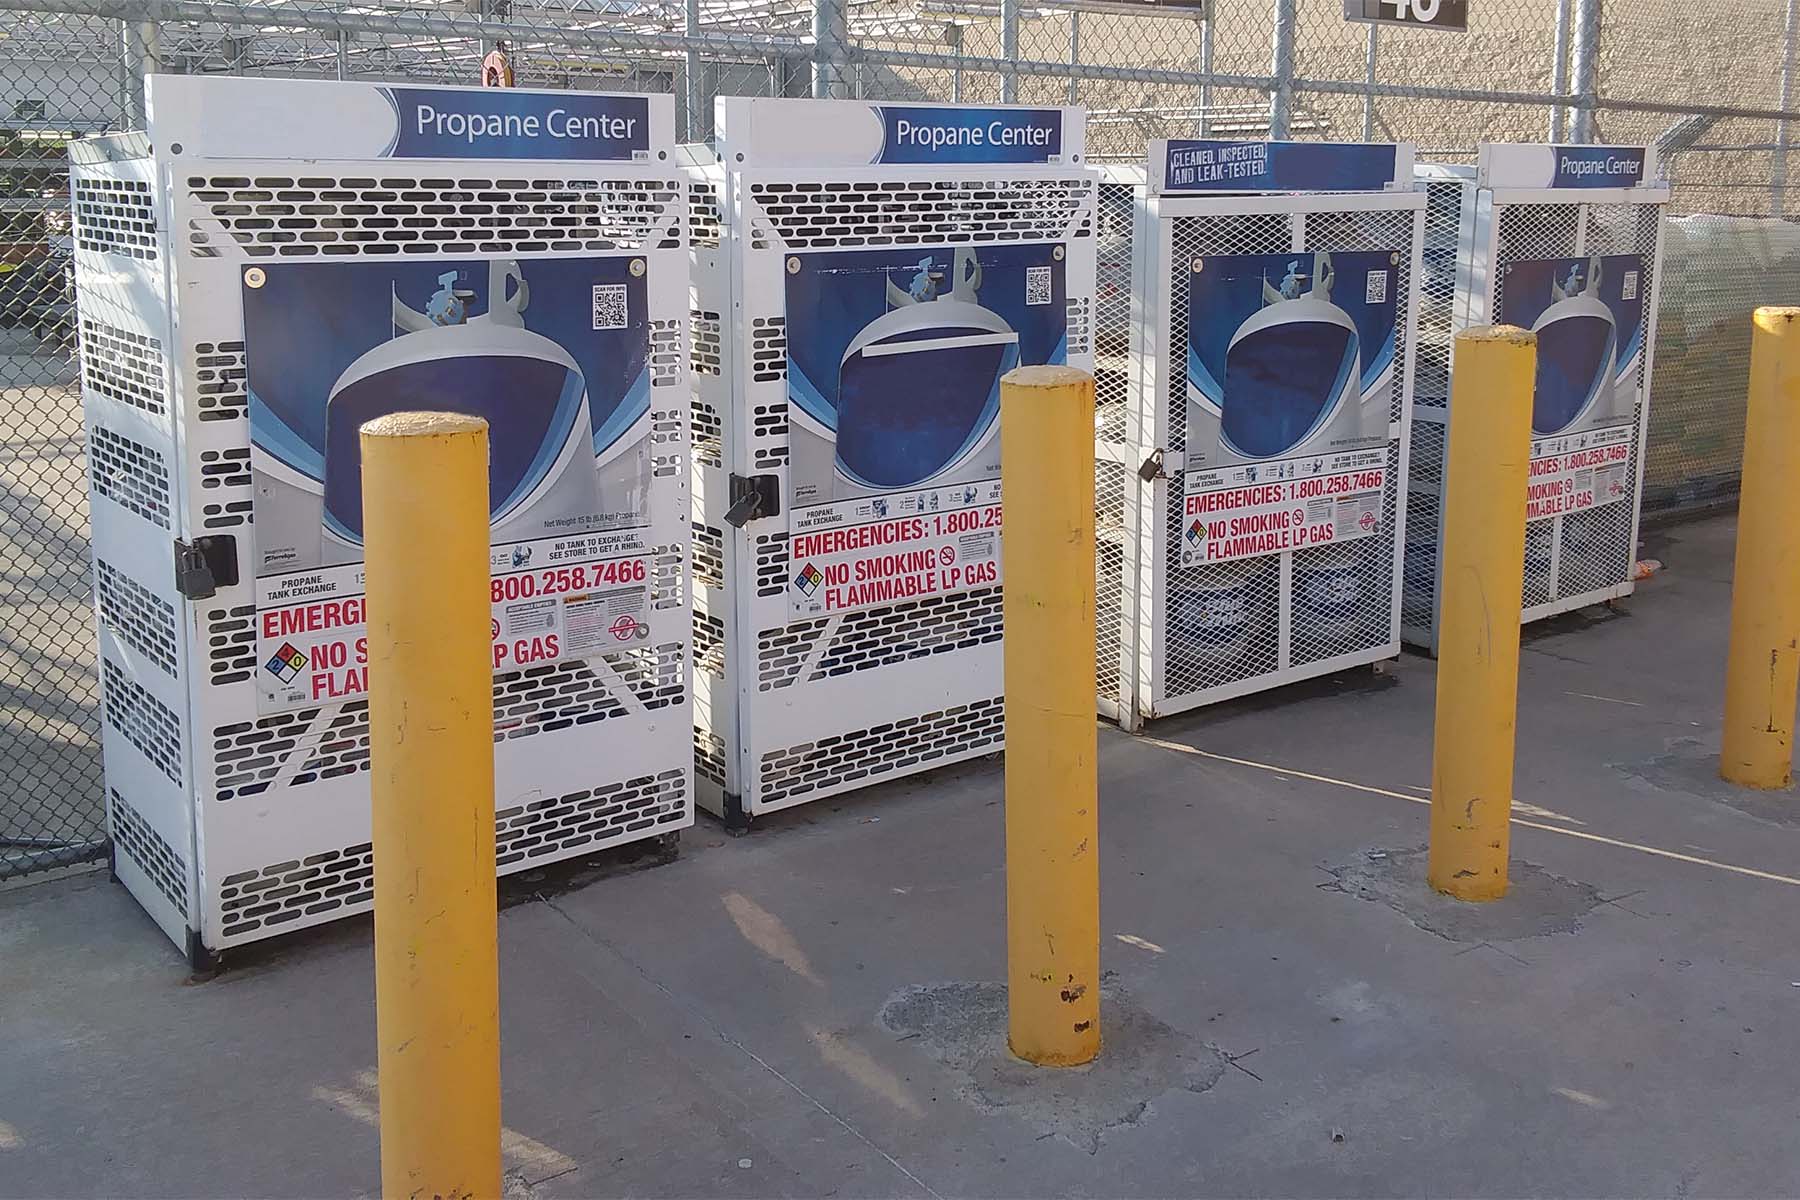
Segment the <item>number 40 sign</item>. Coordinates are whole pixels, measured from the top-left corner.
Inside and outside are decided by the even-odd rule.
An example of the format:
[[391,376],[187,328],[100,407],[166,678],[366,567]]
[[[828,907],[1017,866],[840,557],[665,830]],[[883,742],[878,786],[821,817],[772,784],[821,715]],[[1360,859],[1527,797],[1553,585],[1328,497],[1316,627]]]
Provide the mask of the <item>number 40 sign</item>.
[[1468,0],[1343,0],[1346,20],[1418,26],[1449,30],[1464,31],[1467,27]]

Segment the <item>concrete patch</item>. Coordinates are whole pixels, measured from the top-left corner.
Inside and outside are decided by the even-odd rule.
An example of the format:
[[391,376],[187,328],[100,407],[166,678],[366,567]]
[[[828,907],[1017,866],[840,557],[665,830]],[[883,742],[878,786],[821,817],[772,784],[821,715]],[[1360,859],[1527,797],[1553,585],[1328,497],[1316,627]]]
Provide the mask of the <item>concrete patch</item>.
[[1334,879],[1327,887],[1391,907],[1421,929],[1455,942],[1480,944],[1577,931],[1582,918],[1603,901],[1597,888],[1558,877],[1538,866],[1515,859],[1509,868],[1510,891],[1500,902],[1468,903],[1436,893],[1426,883],[1426,848],[1418,847],[1397,850],[1373,849],[1352,863],[1327,869]]
[[1666,753],[1639,764],[1618,764],[1619,769],[1663,791],[1688,795],[1726,805],[1757,819],[1789,828],[1800,827],[1800,798],[1793,789],[1769,791],[1744,788],[1726,782],[1718,774],[1719,749],[1692,738],[1683,738],[1668,742]]
[[1084,1067],[1059,1069],[1033,1067],[1015,1058],[1006,1047],[1007,988],[998,982],[951,982],[908,987],[888,998],[877,1019],[883,1028],[923,1050],[958,1076],[958,1095],[981,1111],[1013,1115],[1045,1134],[1059,1136],[1092,1155],[1107,1131],[1143,1121],[1157,1098],[1176,1089],[1202,1093],[1218,1081],[1228,1061],[1218,1048],[1174,1028],[1145,1011],[1117,983],[1103,977],[1101,1014],[1103,1045],[1099,1059]]

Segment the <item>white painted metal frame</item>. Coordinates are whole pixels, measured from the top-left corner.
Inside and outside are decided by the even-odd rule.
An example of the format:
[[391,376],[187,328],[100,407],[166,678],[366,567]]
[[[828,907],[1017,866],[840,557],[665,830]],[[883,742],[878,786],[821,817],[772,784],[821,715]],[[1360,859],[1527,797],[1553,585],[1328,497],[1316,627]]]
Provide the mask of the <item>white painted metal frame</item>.
[[[1633,490],[1629,500],[1629,530],[1621,569],[1597,585],[1563,591],[1565,522],[1581,513],[1561,514],[1530,522],[1550,526],[1545,598],[1532,602],[1536,587],[1528,574],[1521,612],[1523,624],[1632,595],[1635,586],[1632,576],[1641,515],[1641,503],[1660,297],[1665,229],[1659,213],[1671,195],[1666,184],[1652,183],[1630,188],[1492,188],[1480,186],[1473,170],[1420,164],[1419,176],[1430,187],[1455,187],[1460,197],[1456,281],[1447,337],[1467,327],[1494,322],[1506,263],[1500,245],[1500,225],[1507,210],[1541,206],[1547,211],[1574,212],[1574,235],[1561,257],[1584,257],[1588,252],[1592,210],[1602,206],[1658,209],[1645,300],[1643,354],[1633,440]],[[1403,640],[1436,655],[1439,617],[1439,581],[1435,550],[1406,569],[1411,593],[1405,607],[1421,620],[1403,622]],[[1413,475],[1416,507],[1430,511],[1437,522],[1432,547],[1443,545],[1443,482],[1441,462],[1428,474]],[[1449,407],[1418,403],[1412,408],[1415,439],[1431,435],[1447,454]]]
[[[697,803],[732,823],[1003,749],[1000,589],[995,587],[806,620],[790,617],[786,577],[789,506],[784,262],[792,248],[763,214],[754,194],[762,184],[892,184],[934,194],[1005,187],[1020,181],[1057,185],[1080,200],[1073,214],[1042,238],[918,237],[898,228],[903,213],[868,218],[865,233],[838,246],[804,246],[808,254],[946,245],[975,247],[1047,243],[1063,245],[1066,292],[1071,304],[1068,362],[1091,370],[1091,299],[1094,290],[1093,173],[1079,165],[955,164],[760,167],[737,148],[728,131],[747,124],[726,107],[755,100],[720,100],[723,161],[703,147],[685,147],[697,221],[703,205],[717,206],[717,246],[694,239],[693,318],[696,328],[718,329],[719,359],[694,371],[695,426],[718,422],[719,449],[695,454],[695,543],[718,549],[697,552],[695,596]],[[733,528],[725,519],[731,476],[775,475],[782,512]],[[1065,149],[1079,157],[1080,109],[1065,109]],[[1079,338],[1073,307],[1085,300]]]
[[[365,911],[372,903],[366,703],[357,701],[259,717],[255,689],[254,540],[240,274],[251,262],[384,261],[361,247],[325,258],[299,242],[268,250],[222,226],[212,205],[229,178],[261,192],[391,192],[404,186],[474,188],[502,179],[531,194],[546,180],[575,181],[592,204],[632,206],[642,242],[595,252],[502,245],[500,233],[409,260],[621,256],[645,259],[651,335],[652,482],[650,487],[653,646],[495,675],[498,872],[504,874],[679,830],[693,823],[689,677],[686,196],[672,152],[671,98],[650,97],[661,162],[209,159],[198,129],[153,127],[157,155],[120,164],[76,165],[75,180],[121,175],[151,183],[159,257],[151,263],[93,250],[77,231],[79,313],[159,340],[166,353],[166,423],[159,427],[90,386],[83,387],[90,429],[118,429],[167,454],[171,528],[158,528],[100,496],[95,503],[95,558],[122,570],[174,607],[173,673],[153,671],[101,615],[102,657],[157,699],[178,721],[179,779],[167,779],[128,738],[107,729],[105,759],[117,874],[169,936],[198,961],[227,948]],[[217,533],[235,536],[241,581],[190,603],[174,593],[173,540]],[[178,862],[187,897],[185,912],[153,878],[124,828],[136,818],[149,826]]]
[[[1405,484],[1409,462],[1409,421],[1415,355],[1425,202],[1423,191],[1192,196],[1151,194],[1141,187],[1133,239],[1132,406],[1127,428],[1136,441],[1125,453],[1126,460],[1159,467],[1149,481],[1126,479],[1132,499],[1126,506],[1135,531],[1126,560],[1119,699],[1112,705],[1127,728],[1137,728],[1142,722],[1340,670],[1392,658],[1399,653],[1400,576],[1405,540]],[[1383,504],[1391,515],[1393,543],[1387,592],[1387,635],[1371,645],[1296,665],[1291,660],[1294,629],[1293,550],[1278,554],[1277,635],[1273,668],[1198,690],[1177,688],[1170,677],[1170,658],[1177,648],[1170,621],[1170,513],[1183,503],[1183,455],[1169,446],[1171,406],[1185,403],[1181,349],[1168,344],[1175,224],[1183,219],[1248,215],[1288,219],[1292,238],[1284,250],[1331,249],[1307,244],[1305,217],[1312,214],[1411,212],[1407,283],[1400,318],[1406,357],[1397,381],[1400,391],[1389,438],[1392,469]]]

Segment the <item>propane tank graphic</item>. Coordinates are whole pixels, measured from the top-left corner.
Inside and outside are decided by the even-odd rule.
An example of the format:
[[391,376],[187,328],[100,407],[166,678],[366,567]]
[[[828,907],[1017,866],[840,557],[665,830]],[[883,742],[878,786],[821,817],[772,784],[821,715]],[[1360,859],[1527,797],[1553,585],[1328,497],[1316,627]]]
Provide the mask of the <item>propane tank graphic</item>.
[[1237,327],[1227,347],[1221,403],[1221,438],[1227,450],[1243,458],[1262,459],[1290,454],[1332,424],[1347,421],[1346,438],[1386,435],[1387,401],[1379,393],[1366,404],[1362,401],[1362,356],[1356,321],[1330,298],[1335,277],[1329,252],[1291,259],[1279,283],[1262,280],[1263,307]]
[[363,529],[358,430],[363,423],[387,413],[416,410],[452,411],[485,418],[490,426],[490,520],[495,527],[528,508],[553,487],[579,490],[588,508],[599,507],[586,383],[576,361],[555,341],[526,329],[523,316],[530,302],[530,289],[516,260],[492,260],[488,266],[487,313],[468,316],[475,292],[457,286],[457,271],[438,276],[439,287],[421,312],[393,295],[392,315],[396,336],[361,355],[334,381],[326,405],[322,529],[325,541],[360,548]]
[[889,310],[857,331],[840,358],[837,396],[834,465],[840,491],[885,490],[921,486],[963,464],[998,433],[999,378],[1019,362],[1019,336],[1002,317],[978,302],[983,270],[973,250],[958,249],[947,273],[928,255],[903,274],[904,288],[890,274],[885,287]]
[[1564,280],[1551,283],[1553,301],[1533,323],[1532,330],[1537,336],[1537,356],[1532,425],[1534,434],[1549,435],[1565,431],[1597,407],[1604,408],[1609,404],[1617,347],[1617,332],[1613,313],[1599,295],[1603,261],[1597,256],[1571,266]]

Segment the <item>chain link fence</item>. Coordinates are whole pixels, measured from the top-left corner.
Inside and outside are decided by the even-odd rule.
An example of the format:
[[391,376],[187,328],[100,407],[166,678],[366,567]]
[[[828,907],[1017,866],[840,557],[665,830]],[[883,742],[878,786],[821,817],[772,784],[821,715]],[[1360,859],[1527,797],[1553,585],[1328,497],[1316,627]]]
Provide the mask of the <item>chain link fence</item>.
[[1659,146],[1673,183],[1647,462],[1645,507],[1652,516],[1696,513],[1733,500],[1741,448],[1751,306],[1800,300],[1800,235],[1790,177],[1797,0],[1751,0],[1727,21],[1699,21],[1672,0],[1535,0],[1523,5],[1474,2],[1466,34],[1346,22],[1340,0],[1213,0],[1204,8],[1165,8],[1108,0],[626,0],[10,0],[0,0],[0,454],[0,531],[5,557],[5,643],[0,649],[0,880],[100,857],[105,839],[77,355],[64,147],[69,137],[141,126],[146,71],[476,84],[482,55],[504,40],[521,86],[672,92],[687,137],[709,138],[715,95],[833,96],[954,102],[1083,103],[1089,110],[1089,152],[1098,161],[1137,161],[1148,138],[1178,136],[1414,141],[1424,161],[1469,161],[1481,140],[1646,142]]

